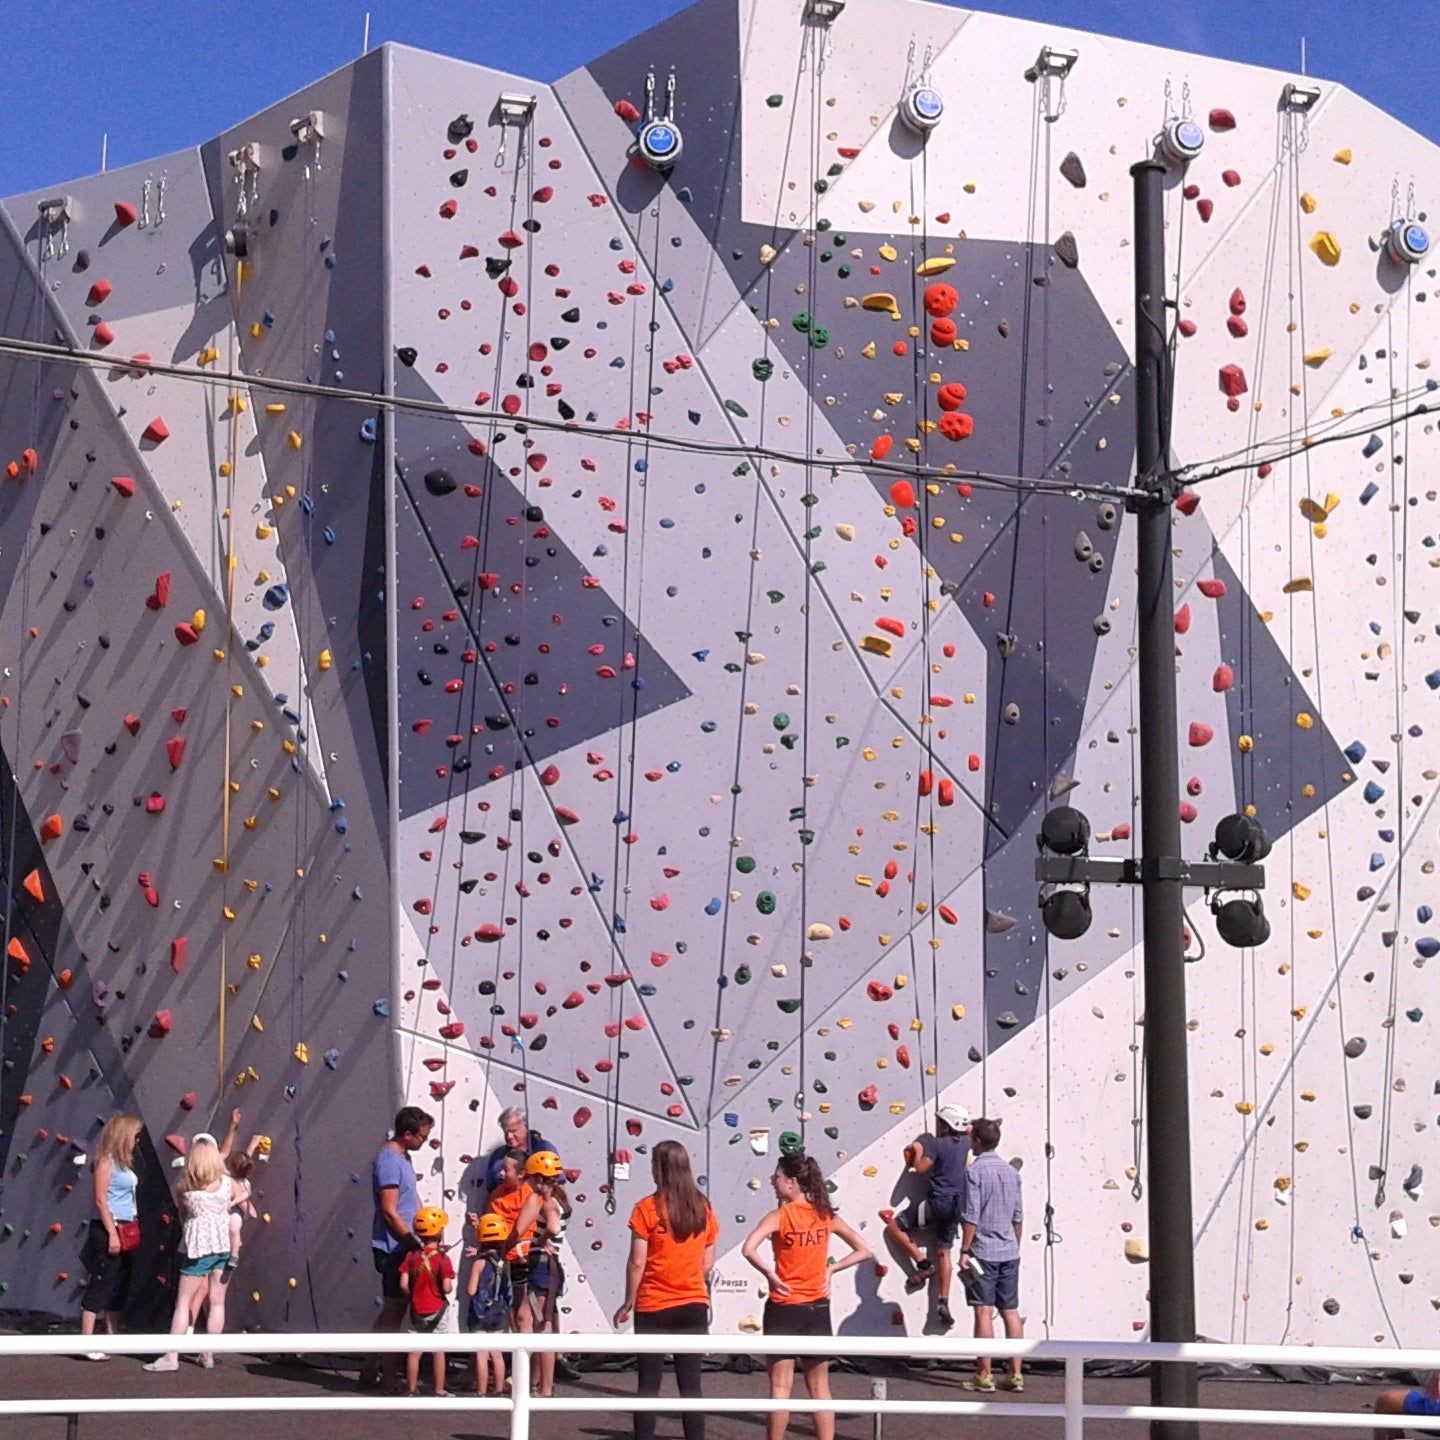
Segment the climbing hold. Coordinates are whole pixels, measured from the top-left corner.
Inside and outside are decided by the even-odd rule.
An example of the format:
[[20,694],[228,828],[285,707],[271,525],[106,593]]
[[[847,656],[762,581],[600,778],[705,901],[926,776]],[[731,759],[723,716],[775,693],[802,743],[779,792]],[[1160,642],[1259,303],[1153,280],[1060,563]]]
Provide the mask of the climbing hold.
[[1332,233],[1327,231],[1321,231],[1310,237],[1309,248],[1328,268],[1337,265],[1342,253],[1340,243]]

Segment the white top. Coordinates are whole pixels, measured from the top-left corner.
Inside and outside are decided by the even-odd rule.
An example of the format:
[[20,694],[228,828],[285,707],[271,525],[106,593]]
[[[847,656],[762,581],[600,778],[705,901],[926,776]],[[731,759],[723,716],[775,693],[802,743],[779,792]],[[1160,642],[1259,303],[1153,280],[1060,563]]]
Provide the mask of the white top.
[[183,1218],[182,1252],[192,1260],[211,1255],[226,1253],[230,1251],[229,1211],[233,1201],[233,1179],[225,1173],[214,1190],[189,1191],[181,1196]]

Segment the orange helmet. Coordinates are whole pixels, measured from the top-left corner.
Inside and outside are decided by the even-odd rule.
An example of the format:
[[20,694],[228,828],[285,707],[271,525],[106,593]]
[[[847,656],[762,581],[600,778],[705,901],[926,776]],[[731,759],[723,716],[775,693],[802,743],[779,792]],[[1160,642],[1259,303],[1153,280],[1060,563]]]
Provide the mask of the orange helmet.
[[510,1228],[501,1216],[490,1211],[480,1216],[477,1225],[477,1235],[481,1243],[490,1243],[503,1242],[509,1238]]
[[558,1179],[564,1172],[559,1156],[552,1151],[541,1151],[529,1156],[525,1169],[527,1175],[550,1179]]
[[412,1227],[416,1235],[423,1239],[436,1238],[442,1234],[449,1222],[449,1218],[445,1211],[437,1207],[428,1206],[420,1209],[415,1215]]

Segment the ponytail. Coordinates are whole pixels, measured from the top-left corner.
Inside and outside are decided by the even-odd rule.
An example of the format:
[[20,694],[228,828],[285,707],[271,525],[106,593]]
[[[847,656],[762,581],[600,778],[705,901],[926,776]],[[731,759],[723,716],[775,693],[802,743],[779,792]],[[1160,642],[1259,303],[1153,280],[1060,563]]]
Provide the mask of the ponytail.
[[806,1201],[823,1217],[833,1216],[834,1210],[822,1171],[814,1158],[803,1154],[782,1156],[778,1163],[779,1171],[797,1183]]

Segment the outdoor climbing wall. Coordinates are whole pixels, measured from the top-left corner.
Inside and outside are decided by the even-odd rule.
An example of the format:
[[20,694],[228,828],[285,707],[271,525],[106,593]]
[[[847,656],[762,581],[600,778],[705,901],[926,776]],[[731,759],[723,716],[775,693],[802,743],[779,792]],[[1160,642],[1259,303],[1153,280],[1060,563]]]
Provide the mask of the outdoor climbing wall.
[[[716,1328],[758,1315],[762,1298],[738,1252],[786,1132],[802,1134],[882,1260],[836,1282],[843,1330],[919,1334],[929,1322],[881,1243],[878,1213],[910,1193],[899,1153],[945,1098],[1002,1118],[1028,1197],[1023,1306],[1033,1333],[1130,1335],[1145,1323],[1138,897],[1097,891],[1088,936],[1054,943],[1037,922],[1034,833],[1058,796],[1091,816],[1099,855],[1133,855],[1138,831],[1133,534],[1117,499],[1133,476],[1129,169],[1172,115],[1194,116],[1207,145],[1166,194],[1177,333],[1176,463],[1193,469],[1176,528],[1176,635],[1187,852],[1199,857],[1220,817],[1251,805],[1272,836],[1265,947],[1230,950],[1195,897],[1189,978],[1201,1330],[1214,1337],[1416,1344],[1440,1303],[1440,1214],[1424,1192],[1440,1081],[1427,964],[1436,953],[1434,568],[1433,267],[1388,259],[1376,238],[1440,188],[1436,150],[1337,86],[1303,112],[1281,103],[1285,76],[908,0],[869,0],[822,24],[797,0],[707,0],[552,86],[395,46],[376,52],[197,150],[4,203],[0,247],[4,335],[78,353],[0,359],[0,598],[6,897],[0,1304],[73,1310],[87,1197],[79,1161],[114,1107],[137,1108],[157,1156],[237,1103],[272,1144],[236,1308],[242,1324],[348,1326],[373,1313],[367,1162],[395,1105],[411,1099],[440,1117],[421,1168],[426,1196],[460,1215],[503,1106],[520,1102],[563,1156],[576,1204],[566,1325],[603,1327],[623,1285],[624,1223],[661,1137],[688,1145],[723,1221]],[[670,71],[684,154],[665,175],[633,157],[650,72],[664,111]],[[946,99],[943,121],[923,141],[897,109],[921,78]],[[1044,44],[1079,52],[1065,84],[1025,79]]]

